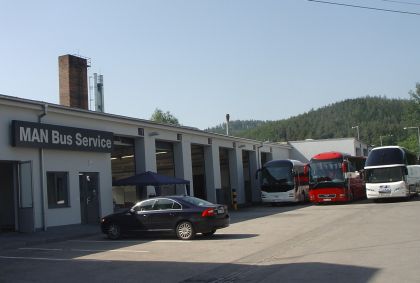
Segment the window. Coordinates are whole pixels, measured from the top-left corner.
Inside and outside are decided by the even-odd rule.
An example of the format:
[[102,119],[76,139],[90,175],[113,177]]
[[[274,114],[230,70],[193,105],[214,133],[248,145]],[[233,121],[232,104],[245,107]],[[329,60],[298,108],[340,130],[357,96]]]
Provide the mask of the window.
[[177,203],[172,200],[168,199],[158,199],[154,206],[155,211],[156,210],[173,209],[181,209],[181,206]]
[[47,182],[48,204],[48,208],[54,208],[67,207],[69,206],[68,187],[68,172],[47,172]]
[[150,199],[152,200],[147,200],[140,203],[133,208],[134,211],[149,211],[153,209],[153,206],[156,200],[154,199]]
[[203,207],[204,206],[212,206],[213,204],[207,201],[194,197],[186,196],[183,200],[189,203],[194,205]]
[[155,205],[154,204],[154,209],[157,210],[172,209],[173,203],[173,201],[168,199],[158,199]]

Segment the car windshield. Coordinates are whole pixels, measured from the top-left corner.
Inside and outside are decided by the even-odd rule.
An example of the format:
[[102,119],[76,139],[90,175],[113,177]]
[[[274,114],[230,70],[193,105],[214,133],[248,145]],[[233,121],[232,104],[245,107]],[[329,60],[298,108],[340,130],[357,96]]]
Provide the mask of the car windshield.
[[198,206],[202,206],[204,207],[209,206],[213,206],[214,204],[209,202],[205,200],[200,199],[195,197],[187,197],[183,198],[183,200],[191,204]]
[[366,174],[367,182],[370,183],[380,183],[395,182],[402,181],[404,176],[403,173],[403,167],[388,167],[384,168],[367,169]]

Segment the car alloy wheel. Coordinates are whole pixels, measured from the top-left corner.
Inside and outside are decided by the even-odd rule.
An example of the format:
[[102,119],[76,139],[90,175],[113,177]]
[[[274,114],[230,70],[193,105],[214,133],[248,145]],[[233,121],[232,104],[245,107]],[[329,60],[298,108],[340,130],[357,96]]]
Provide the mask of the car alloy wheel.
[[121,231],[120,226],[114,223],[111,223],[108,228],[108,234],[107,232],[108,238],[113,240],[118,239],[121,235]]
[[184,222],[181,222],[177,225],[176,230],[177,237],[182,240],[189,240],[193,238],[194,236],[194,231],[193,227],[191,223],[187,221],[182,221]]

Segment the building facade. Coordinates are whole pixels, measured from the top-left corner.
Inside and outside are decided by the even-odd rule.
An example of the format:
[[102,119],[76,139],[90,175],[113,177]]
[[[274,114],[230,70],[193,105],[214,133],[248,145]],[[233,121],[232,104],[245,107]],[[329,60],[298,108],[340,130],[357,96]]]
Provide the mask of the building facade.
[[[262,143],[258,141],[210,133],[192,128],[171,126],[148,121],[64,106],[0,95],[0,230],[9,230],[27,232],[42,230],[55,226],[83,223],[98,223],[99,218],[112,212],[117,208],[126,207],[138,200],[156,194],[156,187],[139,188],[134,186],[120,187],[112,187],[113,180],[148,171],[190,180],[190,193],[213,202],[231,204],[233,189],[237,194],[238,205],[247,205],[260,201],[260,192],[255,180],[255,173],[262,164],[269,160],[290,158],[291,145],[272,143]],[[178,194],[186,192],[184,187],[167,186],[159,189],[162,194]]]
[[303,162],[308,162],[311,158],[317,154],[324,152],[335,151],[349,154],[353,156],[363,156],[367,157],[369,149],[369,145],[355,138],[337,138],[335,139],[311,140],[295,141],[291,141],[287,144],[291,145],[292,149],[290,154],[291,158],[299,160]]

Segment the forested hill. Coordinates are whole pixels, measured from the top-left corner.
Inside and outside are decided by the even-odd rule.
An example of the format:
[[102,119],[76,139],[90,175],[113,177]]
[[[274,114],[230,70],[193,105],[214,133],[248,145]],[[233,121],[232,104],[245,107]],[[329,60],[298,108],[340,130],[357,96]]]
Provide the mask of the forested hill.
[[[413,107],[417,107],[414,101],[401,99],[389,99],[382,97],[367,97],[363,98],[349,99],[326,106],[288,119],[275,121],[231,121],[229,125],[230,135],[249,138],[264,141],[288,141],[310,139],[319,139],[353,137],[357,137],[357,129],[351,127],[359,126],[360,139],[365,142],[372,144],[379,145],[381,137],[384,144],[395,144],[407,138],[412,133],[403,129],[406,126],[414,125],[418,122],[412,114]],[[207,129],[206,131],[220,133],[226,133],[225,124],[216,127]]]

